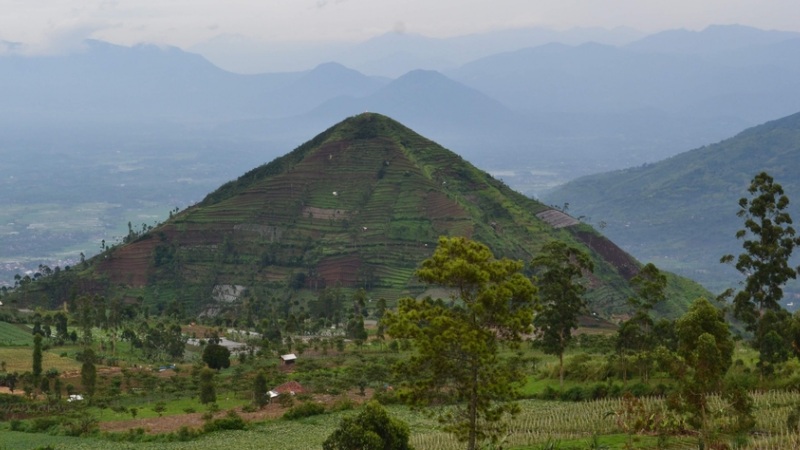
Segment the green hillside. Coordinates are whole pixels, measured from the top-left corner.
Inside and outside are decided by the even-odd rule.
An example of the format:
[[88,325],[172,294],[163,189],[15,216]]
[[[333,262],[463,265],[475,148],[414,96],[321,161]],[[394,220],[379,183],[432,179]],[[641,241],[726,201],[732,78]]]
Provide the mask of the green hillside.
[[737,271],[718,262],[721,255],[742,253],[741,242],[735,239],[735,231],[742,228],[742,220],[736,216],[739,198],[747,196],[747,188],[753,176],[761,171],[767,171],[780,183],[793,203],[789,208],[796,220],[800,215],[800,113],[749,129],[728,140],[693,150],[651,165],[585,177],[566,184],[545,196],[547,202],[555,204],[569,203],[570,214],[587,216],[590,223],[604,225],[603,232],[621,246],[641,260],[697,280],[716,293],[739,280]]
[[[425,287],[412,276],[419,263],[432,254],[440,235],[464,236],[486,243],[496,255],[529,261],[547,240],[558,239],[586,248],[595,261],[595,274],[590,280],[589,298],[594,311],[606,317],[625,312],[630,291],[627,280],[638,272],[638,263],[595,230],[514,191],[456,155],[387,117],[367,112],[341,122],[295,150],[224,185],[196,205],[178,213],[159,226],[139,233],[132,231],[125,243],[111,248],[66,274],[58,274],[68,282],[38,281],[39,286],[53,285],[53,290],[26,288],[27,301],[57,304],[77,291],[99,293],[128,302],[141,301],[159,311],[170,310],[188,314],[229,312],[236,317],[244,308],[280,308],[307,311],[326,307],[318,298],[324,288],[366,289],[371,299],[423,295]],[[703,291],[698,286],[673,278],[669,311],[676,312]]]

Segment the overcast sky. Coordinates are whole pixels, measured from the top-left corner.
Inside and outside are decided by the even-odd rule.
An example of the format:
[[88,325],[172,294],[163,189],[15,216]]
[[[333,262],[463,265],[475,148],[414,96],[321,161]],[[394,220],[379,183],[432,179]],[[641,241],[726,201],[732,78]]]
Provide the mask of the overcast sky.
[[23,43],[36,52],[66,49],[89,37],[126,45],[141,43],[167,44],[187,48],[220,35],[236,35],[267,42],[336,40],[359,41],[394,30],[443,37],[525,26],[541,26],[558,29],[594,26],[609,28],[625,26],[648,32],[674,28],[701,29],[710,24],[741,24],[767,29],[800,31],[800,0],[224,0],[0,0],[0,40]]

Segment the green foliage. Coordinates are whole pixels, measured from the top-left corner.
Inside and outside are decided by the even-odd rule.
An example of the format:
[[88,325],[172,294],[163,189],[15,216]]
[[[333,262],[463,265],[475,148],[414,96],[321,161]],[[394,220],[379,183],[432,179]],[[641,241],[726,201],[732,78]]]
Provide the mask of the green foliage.
[[636,309],[632,317],[620,324],[617,336],[617,349],[623,365],[623,379],[627,380],[628,359],[635,359],[639,370],[639,374],[646,382],[654,358],[653,352],[658,342],[655,325],[650,315],[650,311],[666,298],[667,278],[651,263],[647,263],[635,277],[631,279],[631,284],[637,296],[628,300]]
[[688,414],[688,423],[700,432],[700,440],[707,445],[716,441],[717,429],[711,424],[714,413],[709,404],[709,397],[715,392],[724,392],[736,416],[735,425],[730,428],[740,433],[749,430],[754,424],[751,414],[752,402],[744,389],[734,384],[723,385],[724,376],[732,364],[734,344],[722,312],[705,299],[700,298],[691,306],[689,311],[676,322],[676,330],[679,341],[677,354],[681,359],[673,368],[673,374],[679,381],[679,391],[671,400],[672,408]]
[[398,367],[405,380],[408,398],[416,405],[455,401],[456,405],[438,415],[446,428],[473,450],[481,440],[495,441],[502,432],[501,420],[506,413],[513,413],[517,409],[508,401],[513,399],[522,377],[521,370],[500,355],[500,344],[513,347],[521,341],[522,334],[529,331],[534,309],[536,288],[521,272],[521,262],[504,259],[496,260],[485,245],[462,238],[442,238],[432,257],[424,261],[416,274],[420,280],[452,289],[450,301],[401,299],[396,312],[388,312],[384,318],[390,336],[414,340],[416,353]]
[[202,404],[213,404],[216,400],[216,391],[214,378],[215,373],[212,369],[204,368],[199,372],[199,399]]
[[205,423],[202,430],[207,433],[225,430],[245,430],[248,424],[233,410],[229,410],[224,417],[211,420]]
[[202,358],[209,368],[218,370],[230,367],[230,350],[223,346],[215,343],[207,343],[203,351]]
[[294,420],[313,416],[323,414],[325,413],[325,406],[319,403],[311,402],[304,402],[291,408],[283,415],[283,418],[289,420]]
[[18,325],[6,322],[0,322],[0,345],[5,346],[20,346],[31,345],[33,342],[33,337],[30,332],[26,332]]
[[268,393],[267,380],[265,374],[260,370],[256,375],[253,382],[253,404],[259,408],[263,408],[269,401]]
[[94,363],[96,357],[92,349],[86,349],[83,353],[83,361],[80,372],[81,378],[81,383],[84,389],[86,396],[90,398],[94,395],[97,381],[97,370]]
[[35,378],[38,378],[42,373],[42,335],[37,333],[34,338],[34,345],[32,357],[32,373]]
[[560,379],[563,386],[563,354],[572,339],[572,331],[578,327],[578,317],[585,307],[585,302],[582,296],[586,290],[583,284],[578,283],[578,279],[582,278],[585,272],[590,273],[593,269],[593,264],[587,254],[560,241],[550,241],[544,245],[540,254],[534,258],[531,264],[537,275],[536,283],[541,299],[542,310],[537,313],[533,321],[537,338],[546,353],[558,355],[561,369]]
[[387,411],[376,402],[368,402],[356,416],[343,418],[338,427],[323,443],[323,450],[413,450],[408,441],[410,433],[408,425],[390,416]]
[[[788,264],[795,246],[800,245],[800,240],[792,226],[792,218],[787,211],[789,200],[780,184],[774,182],[773,178],[764,171],[753,177],[748,191],[752,197],[739,199],[740,211],[736,214],[744,219],[744,228],[736,233],[736,237],[744,240],[742,244],[745,252],[739,255],[735,264],[736,269],[746,277],[744,288],[735,294],[733,301],[735,316],[748,324],[750,330],[754,329],[762,313],[766,310],[776,310],[780,308],[779,302],[783,296],[783,287],[788,280],[797,278],[797,270]],[[733,262],[733,255],[727,255],[722,258],[722,262]]]

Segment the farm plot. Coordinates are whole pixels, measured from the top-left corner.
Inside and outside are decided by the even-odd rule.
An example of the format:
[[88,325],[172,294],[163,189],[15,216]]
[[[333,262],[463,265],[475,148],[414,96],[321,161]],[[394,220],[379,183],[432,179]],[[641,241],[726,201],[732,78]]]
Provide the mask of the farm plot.
[[0,346],[21,346],[32,345],[33,341],[33,337],[30,331],[27,331],[18,325],[5,322],[0,322]]
[[[32,370],[32,347],[4,347],[0,346],[0,361],[6,362],[6,372],[23,372]],[[60,372],[80,370],[80,363],[72,359],[66,357],[62,357],[51,351],[43,351],[42,365],[45,371],[49,369],[54,368]]]

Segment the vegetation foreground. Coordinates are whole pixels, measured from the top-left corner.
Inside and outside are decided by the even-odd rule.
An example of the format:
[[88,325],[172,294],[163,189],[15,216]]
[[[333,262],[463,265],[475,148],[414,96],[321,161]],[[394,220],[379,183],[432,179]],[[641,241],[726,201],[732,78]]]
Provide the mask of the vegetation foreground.
[[[697,448],[697,440],[692,436],[676,436],[662,435],[647,429],[649,420],[658,420],[658,414],[667,410],[662,398],[646,397],[633,402],[625,399],[607,399],[578,402],[524,400],[520,402],[521,412],[512,422],[502,447],[508,449],[670,448]],[[121,442],[100,436],[74,437],[10,431],[6,427],[0,435],[0,448],[11,450],[25,450],[37,448],[102,449],[110,447],[124,449],[219,449],[235,447],[242,450],[267,448],[292,450],[319,449],[326,438],[336,427],[343,416],[354,415],[352,411],[339,411],[298,420],[273,420],[250,424],[247,430],[222,431],[206,435],[190,441],[168,441],[161,439],[148,443],[144,437],[138,442]],[[787,431],[786,418],[792,408],[800,399],[797,393],[771,391],[762,393],[754,393],[758,435],[735,448],[745,449],[788,449],[800,446],[800,433]],[[410,424],[411,434],[410,442],[416,450],[462,449],[464,445],[442,430],[436,421],[402,406],[388,406],[390,414]],[[634,410],[640,406],[648,415],[640,415]]]
[[462,237],[440,237],[435,251],[415,272],[416,279],[442,294],[437,297],[402,297],[392,309],[383,298],[373,303],[366,289],[351,290],[323,289],[308,312],[298,301],[268,302],[264,311],[252,310],[244,325],[230,315],[182,316],[180,309],[153,311],[136,302],[110,302],[101,296],[73,293],[61,309],[3,310],[0,324],[1,448],[223,448],[320,448],[331,450],[656,448],[798,448],[800,433],[800,315],[792,316],[779,306],[785,283],[798,275],[788,261],[800,241],[785,210],[790,201],[766,172],[754,177],[747,197],[739,201],[744,254],[722,256],[721,262],[734,265],[745,277],[742,290],[725,292],[716,301],[698,297],[677,320],[656,315],[658,305],[668,300],[668,277],[648,263],[629,279],[628,313],[615,324],[590,330],[580,323],[592,323],[586,296],[595,266],[587,253],[560,240],[546,241],[530,263],[495,257],[485,244]]

